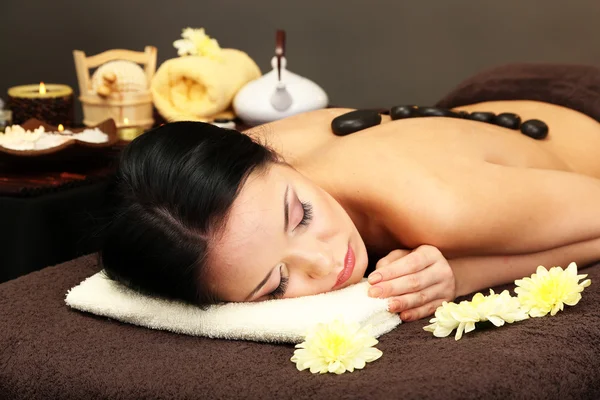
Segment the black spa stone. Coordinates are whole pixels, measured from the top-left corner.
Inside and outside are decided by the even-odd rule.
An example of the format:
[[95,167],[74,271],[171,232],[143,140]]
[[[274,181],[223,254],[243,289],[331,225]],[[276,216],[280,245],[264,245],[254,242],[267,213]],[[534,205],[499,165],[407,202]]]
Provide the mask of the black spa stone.
[[544,139],[548,134],[549,129],[546,123],[540,120],[534,119],[524,121],[520,128],[521,132],[526,135],[532,138],[539,140]]
[[333,133],[339,136],[343,136],[380,124],[382,119],[380,114],[374,110],[356,110],[339,116],[332,120],[331,127]]
[[468,119],[470,115],[467,111],[458,111],[457,114],[459,118],[461,118]]
[[459,118],[458,114],[448,109],[433,107],[420,107],[416,109],[417,115],[421,117],[448,117]]
[[502,113],[497,115],[494,119],[494,123],[499,126],[515,130],[519,129],[521,123],[521,119],[519,115],[512,113]]
[[468,120],[469,119],[476,121],[488,123],[493,123],[496,116],[494,113],[490,112],[473,112],[468,116]]
[[390,115],[392,120],[396,120],[400,119],[411,118],[420,116],[418,113],[418,107],[414,105],[403,105],[399,106],[395,106],[390,109]]

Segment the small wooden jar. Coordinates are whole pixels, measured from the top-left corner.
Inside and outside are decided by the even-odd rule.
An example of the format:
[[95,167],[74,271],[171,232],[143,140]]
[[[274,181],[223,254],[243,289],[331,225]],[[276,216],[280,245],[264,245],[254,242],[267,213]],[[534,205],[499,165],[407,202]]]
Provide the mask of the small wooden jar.
[[156,69],[157,49],[152,46],[146,46],[144,52],[138,52],[129,50],[117,49],[109,50],[93,56],[86,56],[83,51],[75,50],[73,54],[79,83],[80,94],[79,98],[82,104],[84,118],[83,123],[87,126],[93,126],[108,118],[112,118],[116,123],[120,137],[124,140],[131,140],[154,125],[152,95],[149,88],[135,92],[116,92],[101,96],[93,89],[90,74],[90,69],[98,68],[106,63],[117,60],[123,60],[143,65],[148,87]]
[[8,90],[8,97],[7,106],[12,112],[13,124],[21,124],[29,119],[34,118],[55,126],[62,124],[65,126],[74,126],[74,102],[73,89],[66,85],[54,84],[46,84],[40,83],[13,87]]

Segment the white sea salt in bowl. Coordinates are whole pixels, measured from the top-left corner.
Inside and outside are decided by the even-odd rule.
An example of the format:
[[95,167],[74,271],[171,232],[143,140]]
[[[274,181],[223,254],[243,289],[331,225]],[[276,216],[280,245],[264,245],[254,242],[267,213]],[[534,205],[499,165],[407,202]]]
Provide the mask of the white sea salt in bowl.
[[61,130],[34,119],[26,122],[22,125],[14,125],[7,127],[4,133],[0,133],[0,152],[18,156],[34,156],[54,153],[73,146],[84,148],[95,148],[110,147],[119,141],[116,131],[116,125],[112,119],[104,122],[96,127],[68,130]]

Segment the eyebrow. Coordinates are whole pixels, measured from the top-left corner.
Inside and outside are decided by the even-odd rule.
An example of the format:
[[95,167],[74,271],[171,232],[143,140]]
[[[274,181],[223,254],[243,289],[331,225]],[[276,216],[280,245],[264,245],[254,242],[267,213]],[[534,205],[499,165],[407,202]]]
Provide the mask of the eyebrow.
[[266,283],[269,279],[273,273],[277,266],[276,266],[272,268],[265,277],[250,294],[246,297],[245,301],[246,301],[253,297]]
[[[289,185],[287,185],[284,195],[284,232],[287,232],[289,225],[289,200],[288,202]],[[273,273],[277,266],[278,265],[274,266],[257,286],[252,291],[246,298],[245,301],[251,298],[264,286],[269,279]]]

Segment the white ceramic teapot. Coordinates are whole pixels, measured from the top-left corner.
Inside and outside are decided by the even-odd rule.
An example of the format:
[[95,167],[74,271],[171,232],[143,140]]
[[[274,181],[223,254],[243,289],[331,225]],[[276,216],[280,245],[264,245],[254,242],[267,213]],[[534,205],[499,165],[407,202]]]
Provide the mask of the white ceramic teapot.
[[285,41],[285,35],[284,31],[277,31],[277,37],[276,56],[271,59],[272,70],[261,77],[245,85],[236,95],[233,102],[233,106],[236,114],[242,121],[251,126],[258,125],[300,113],[327,107],[329,98],[322,88],[310,80],[302,77],[287,70],[287,61],[284,55]]

